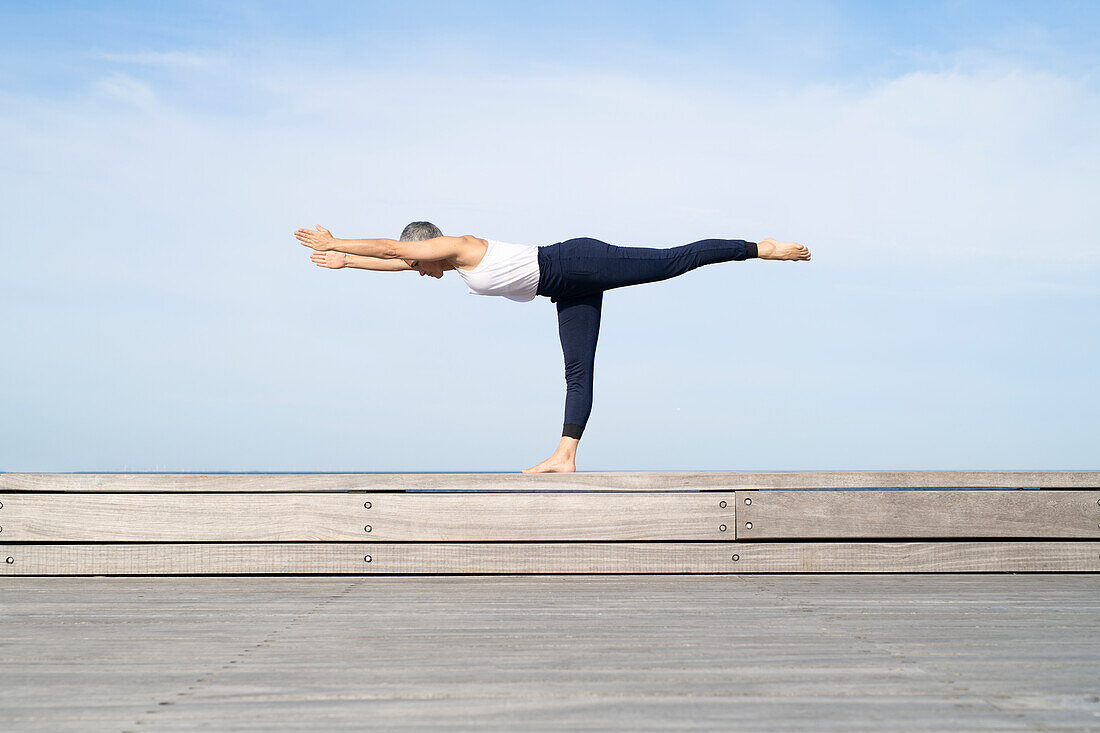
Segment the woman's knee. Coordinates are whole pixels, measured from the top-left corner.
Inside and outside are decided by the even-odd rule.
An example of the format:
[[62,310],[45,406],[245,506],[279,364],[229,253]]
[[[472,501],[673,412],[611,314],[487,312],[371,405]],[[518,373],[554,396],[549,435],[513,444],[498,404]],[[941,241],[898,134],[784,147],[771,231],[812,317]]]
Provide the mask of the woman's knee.
[[591,383],[592,375],[594,371],[594,360],[586,358],[584,359],[567,359],[565,362],[565,377],[568,384],[580,384]]

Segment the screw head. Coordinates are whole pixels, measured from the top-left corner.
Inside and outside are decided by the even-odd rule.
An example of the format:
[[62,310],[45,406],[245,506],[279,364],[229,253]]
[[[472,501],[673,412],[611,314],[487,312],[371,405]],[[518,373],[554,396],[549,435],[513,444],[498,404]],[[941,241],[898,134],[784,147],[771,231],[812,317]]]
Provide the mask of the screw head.
[[748,497],[746,497],[744,501],[745,504],[747,505],[751,505],[752,503],[752,499]]
[[735,562],[739,561],[739,554],[734,554],[731,559]]
[[365,525],[364,527],[364,531],[369,533],[370,532],[372,531],[372,526],[370,525]]
[[364,502],[364,508],[370,509],[371,507],[372,509],[372,502],[368,501]]
[[746,529],[752,529],[753,525],[751,521],[747,522],[745,524]]
[[719,505],[721,508],[725,508],[727,506],[727,502],[725,501],[721,501],[720,500]]
[[372,556],[370,555],[365,555],[364,558],[364,562],[368,563],[372,562]]
[[728,525],[722,524],[719,526],[719,530],[723,532],[726,531]]

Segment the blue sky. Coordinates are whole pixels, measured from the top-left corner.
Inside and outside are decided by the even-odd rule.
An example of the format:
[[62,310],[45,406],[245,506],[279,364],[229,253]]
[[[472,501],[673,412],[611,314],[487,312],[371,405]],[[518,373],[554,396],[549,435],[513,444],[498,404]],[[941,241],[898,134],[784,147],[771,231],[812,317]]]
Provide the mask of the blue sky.
[[449,232],[541,245],[580,235],[638,246],[666,247],[706,237],[796,239],[814,251],[813,263],[727,263],[660,283],[607,294],[596,369],[595,408],[578,457],[580,470],[1097,469],[1100,290],[1100,91],[1096,77],[1100,12],[1094,3],[215,3],[0,3],[0,8],[0,263],[0,470],[508,471],[534,464],[550,453],[560,433],[564,385],[553,304],[468,296],[458,278],[317,270],[290,231],[319,222],[345,237],[395,236],[408,220],[428,218]]

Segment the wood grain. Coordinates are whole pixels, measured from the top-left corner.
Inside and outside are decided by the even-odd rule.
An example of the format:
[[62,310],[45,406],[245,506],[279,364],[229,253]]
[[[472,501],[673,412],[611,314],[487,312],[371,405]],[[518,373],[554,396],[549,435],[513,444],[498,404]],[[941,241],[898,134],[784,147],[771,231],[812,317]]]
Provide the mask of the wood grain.
[[734,536],[734,492],[592,493],[307,493],[277,494],[251,493],[84,493],[10,493],[0,495],[0,541],[140,541],[192,542],[211,541],[337,541],[662,540],[732,540]]
[[774,539],[941,538],[1100,538],[1100,491],[1012,491],[986,490],[978,491],[897,490],[889,491],[737,491],[737,540]]
[[737,543],[733,552],[738,556],[737,571],[741,573],[893,573],[1000,572],[1100,572],[1100,542],[1032,542],[1010,541],[986,542],[977,541],[963,542],[939,542],[773,543]]
[[46,544],[0,545],[0,575],[155,575],[251,573],[277,574],[329,573],[346,574],[416,574],[731,573],[1088,572],[1100,572],[1100,542],[909,542],[887,543],[754,543],[695,542],[689,543],[266,543],[244,544]]
[[0,491],[209,491],[291,492],[304,491],[399,491],[425,489],[524,491],[541,490],[597,490],[606,491],[679,490],[897,488],[1100,488],[1100,472],[1033,471],[844,471],[840,472],[585,472],[565,475],[509,473],[491,474],[80,474],[16,473],[0,474]]
[[1096,689],[1100,674],[1100,574],[745,575],[628,575],[65,577],[0,578],[0,722],[11,733],[119,733],[123,731],[336,732],[442,730],[467,731],[722,731],[844,733],[1097,731],[1100,709]]

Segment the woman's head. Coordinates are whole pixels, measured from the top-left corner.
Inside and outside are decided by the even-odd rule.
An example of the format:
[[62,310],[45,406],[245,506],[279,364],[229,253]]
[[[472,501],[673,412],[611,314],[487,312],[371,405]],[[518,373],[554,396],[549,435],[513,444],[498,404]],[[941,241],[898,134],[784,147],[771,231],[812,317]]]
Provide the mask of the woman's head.
[[430,222],[422,221],[417,221],[409,224],[405,227],[400,237],[400,241],[421,241],[441,237],[442,233],[440,229]]
[[[400,237],[400,241],[421,241],[442,236],[441,230],[432,223],[424,221],[417,221],[409,224],[405,227]],[[406,259],[405,261],[409,266],[420,270],[421,274],[435,274],[426,272],[418,261]],[[441,277],[441,273],[433,276]]]

